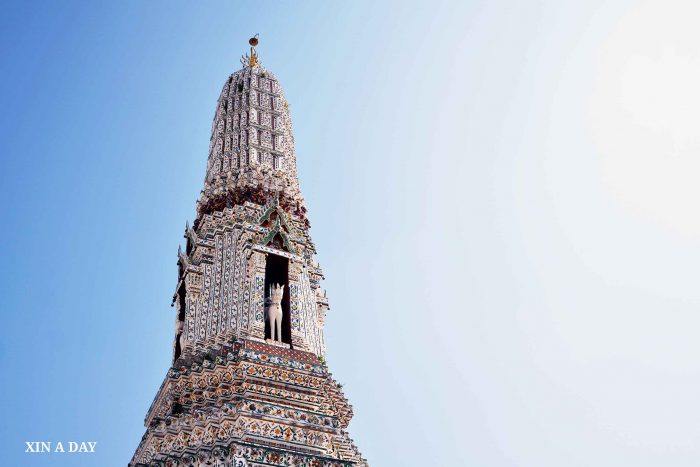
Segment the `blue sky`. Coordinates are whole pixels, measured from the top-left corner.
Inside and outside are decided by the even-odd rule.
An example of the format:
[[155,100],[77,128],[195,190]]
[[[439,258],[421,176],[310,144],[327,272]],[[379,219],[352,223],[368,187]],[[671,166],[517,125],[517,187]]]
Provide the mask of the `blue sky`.
[[[698,359],[700,228],[698,209],[700,38],[694,20],[700,12],[693,2],[540,2],[204,2],[3,2],[0,18],[0,168],[2,332],[0,362],[3,373],[0,465],[125,466],[144,432],[143,418],[170,364],[174,311],[169,305],[176,282],[176,252],[203,182],[211,120],[223,81],[238,67],[249,36],[260,33],[260,60],[279,77],[291,105],[301,182],[331,304],[326,327],[329,365],[356,409],[350,432],[371,465],[586,466],[692,466],[700,461],[700,363]],[[97,454],[81,456],[23,454],[25,440],[97,440]]]

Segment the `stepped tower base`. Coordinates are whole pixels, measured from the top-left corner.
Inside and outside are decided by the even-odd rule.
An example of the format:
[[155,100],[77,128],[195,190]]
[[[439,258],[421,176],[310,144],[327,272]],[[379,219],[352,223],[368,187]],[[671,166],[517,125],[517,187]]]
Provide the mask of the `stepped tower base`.
[[243,340],[194,357],[182,358],[170,369],[146,418],[147,430],[129,466],[233,466],[237,467],[282,466],[339,467],[367,465],[345,430],[352,416],[352,408],[328,370],[314,354],[251,340]]

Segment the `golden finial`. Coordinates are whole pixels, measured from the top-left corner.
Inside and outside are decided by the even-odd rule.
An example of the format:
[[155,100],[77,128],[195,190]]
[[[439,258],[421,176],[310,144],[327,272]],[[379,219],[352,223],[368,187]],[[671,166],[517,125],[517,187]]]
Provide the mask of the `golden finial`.
[[258,44],[258,38],[259,34],[256,34],[255,36],[249,39],[249,44],[251,47],[250,55],[249,64],[251,67],[255,67],[258,63],[257,53],[255,52],[255,48]]

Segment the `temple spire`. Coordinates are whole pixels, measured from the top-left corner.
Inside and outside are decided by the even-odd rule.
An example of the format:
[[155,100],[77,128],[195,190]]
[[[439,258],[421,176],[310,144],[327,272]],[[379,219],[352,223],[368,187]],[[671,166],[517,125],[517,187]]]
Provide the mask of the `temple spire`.
[[228,77],[223,86],[214,114],[207,167],[203,190],[198,205],[198,217],[239,204],[244,198],[265,204],[277,196],[279,203],[291,214],[308,223],[302,195],[299,187],[292,125],[287,102],[282,88],[274,74],[261,63],[257,49],[259,38],[255,35],[249,39],[250,50],[241,58],[242,67]]
[[186,246],[178,248],[172,364],[145,418],[146,431],[129,465],[135,467],[190,466],[270,466],[367,467],[367,463],[346,432],[353,410],[325,364],[324,320],[330,305],[321,286],[323,273],[317,261],[298,180],[292,124],[283,90],[273,73],[259,62],[257,35],[249,39],[250,51],[241,60],[243,67],[226,78],[215,109],[207,161],[206,174],[193,225],[185,225]]

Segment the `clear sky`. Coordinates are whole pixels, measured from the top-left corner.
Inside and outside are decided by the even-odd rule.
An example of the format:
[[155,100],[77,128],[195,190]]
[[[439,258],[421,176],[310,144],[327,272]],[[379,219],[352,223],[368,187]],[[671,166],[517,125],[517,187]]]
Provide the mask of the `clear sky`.
[[[260,33],[260,60],[279,77],[291,105],[301,181],[331,305],[326,327],[329,365],[356,409],[350,432],[372,466],[674,467],[700,465],[700,287],[700,183],[700,35],[698,2],[552,1],[451,2],[56,2],[2,2],[0,21],[0,207],[1,386],[0,465],[125,466],[144,432],[143,418],[170,365],[175,311],[169,306],[176,282],[176,253],[203,182],[211,121],[223,81],[236,69],[251,34]],[[96,455],[24,455],[25,440],[97,440]]]

